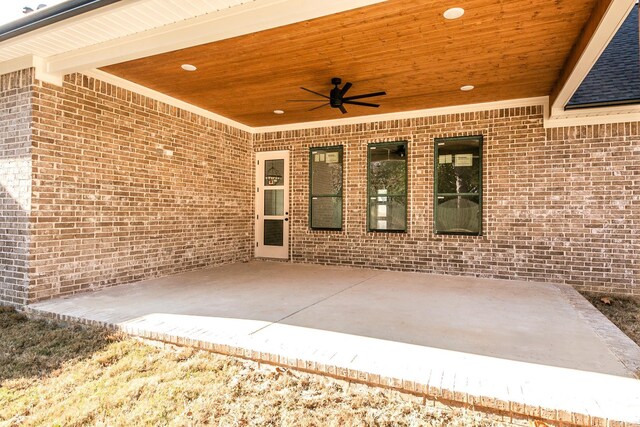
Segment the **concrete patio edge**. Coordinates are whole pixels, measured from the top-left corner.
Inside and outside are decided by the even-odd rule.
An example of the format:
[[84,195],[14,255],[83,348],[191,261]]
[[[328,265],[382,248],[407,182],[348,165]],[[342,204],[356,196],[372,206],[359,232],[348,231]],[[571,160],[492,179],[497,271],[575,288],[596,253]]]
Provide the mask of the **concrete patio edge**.
[[[260,363],[264,363],[377,387],[391,389],[447,404],[479,410],[518,419],[539,420],[565,426],[640,427],[640,423],[595,416],[584,413],[526,404],[520,401],[506,400],[494,397],[457,391],[428,382],[424,383],[400,378],[384,376],[338,365],[326,364],[303,358],[293,358],[287,355],[253,349],[249,346],[235,345],[191,338],[183,336],[141,329],[125,324],[117,324],[50,312],[27,306],[23,310],[32,317],[50,319],[65,322],[74,322],[87,325],[98,326],[120,331],[133,337],[180,346],[188,346],[220,354],[247,359]],[[581,302],[571,291],[563,289],[566,295],[579,306]],[[581,295],[574,291],[581,299]]]
[[605,316],[577,291],[572,287],[568,285],[556,285],[556,286],[577,312],[589,325],[594,331],[606,344],[610,350],[630,372],[635,373],[636,377],[640,379],[640,347],[614,324],[608,320]]

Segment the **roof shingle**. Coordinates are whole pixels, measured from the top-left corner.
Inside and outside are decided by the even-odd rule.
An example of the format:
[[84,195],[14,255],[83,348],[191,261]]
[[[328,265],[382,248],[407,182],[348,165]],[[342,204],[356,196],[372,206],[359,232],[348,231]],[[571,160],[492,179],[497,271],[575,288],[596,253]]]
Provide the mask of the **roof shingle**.
[[566,109],[635,103],[640,103],[640,60],[639,17],[638,3],[632,11],[591,70],[567,105]]

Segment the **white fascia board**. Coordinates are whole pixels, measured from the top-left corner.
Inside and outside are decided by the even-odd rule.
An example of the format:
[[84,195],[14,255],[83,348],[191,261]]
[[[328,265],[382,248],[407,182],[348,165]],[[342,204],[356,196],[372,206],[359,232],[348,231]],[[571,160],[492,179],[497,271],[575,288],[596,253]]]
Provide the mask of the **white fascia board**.
[[63,79],[61,75],[50,74],[46,71],[48,68],[46,59],[41,58],[34,55],[27,55],[7,61],[0,62],[0,75],[18,71],[30,68],[35,68],[35,79],[59,86],[62,86]]
[[635,5],[637,0],[613,0],[610,5],[588,44],[564,85],[560,91],[551,108],[551,116],[558,116],[564,113],[564,109],[579,87],[619,29],[632,9]]
[[593,125],[619,123],[636,122],[640,122],[640,105],[628,105],[624,106],[588,108],[577,110],[572,110],[551,116],[545,120],[545,128],[551,128],[575,126]]
[[383,2],[383,0],[255,0],[255,1],[227,9],[107,42],[61,54],[49,58],[49,72],[56,74],[66,74],[88,70],[199,45],[257,32]]
[[59,86],[62,86],[63,82],[63,75],[60,73],[49,73],[48,61],[46,59],[34,56],[34,60],[35,74],[36,79]]
[[34,67],[34,55],[26,55],[24,56],[7,61],[0,62],[0,75],[8,74],[9,73],[26,69]]
[[220,115],[210,112],[210,111],[167,95],[113,75],[97,69],[84,72],[83,75],[94,78],[101,81],[133,92],[164,103],[168,104],[213,120],[222,124],[228,125],[250,133],[254,133],[254,128]]
[[517,99],[501,101],[442,107],[401,112],[388,113],[320,121],[298,123],[292,124],[258,127],[253,128],[255,133],[263,133],[328,127],[359,124],[397,120],[411,119],[456,114],[486,111],[523,107],[536,106],[543,106],[544,116],[547,117],[548,105],[549,103],[548,96],[540,97]]

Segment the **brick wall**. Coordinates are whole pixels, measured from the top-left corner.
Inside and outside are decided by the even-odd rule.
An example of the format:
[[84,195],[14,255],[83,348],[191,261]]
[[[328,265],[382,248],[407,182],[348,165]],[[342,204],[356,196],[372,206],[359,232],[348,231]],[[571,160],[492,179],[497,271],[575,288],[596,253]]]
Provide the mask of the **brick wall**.
[[35,88],[33,107],[33,198],[30,301],[221,264],[248,260],[251,256],[252,238],[252,148],[249,134],[202,117],[81,75],[66,76],[63,88],[44,84]]
[[[544,130],[542,106],[502,110],[294,131],[266,133],[253,137],[256,151],[291,149],[291,259],[296,262],[364,266],[399,270],[564,283],[580,288],[640,294],[640,239],[636,236],[640,226],[640,123],[631,123]],[[483,134],[484,138],[483,236],[439,236],[433,234],[433,164],[434,138]],[[408,233],[366,232],[366,147],[369,142],[409,140]],[[342,231],[310,231],[308,225],[308,159],[310,147],[344,145],[344,227]]]
[[[462,275],[568,283],[580,288],[640,294],[640,241],[636,235],[640,222],[640,123],[617,124],[545,130],[542,125],[542,106],[295,131],[252,135],[105,83],[79,75],[67,76],[63,89],[34,81],[31,70],[0,77],[0,199],[2,214],[0,221],[0,300],[14,304],[222,264],[248,260],[253,254],[253,150],[291,150],[291,257],[293,261],[358,266]],[[483,236],[437,236],[433,234],[433,138],[483,134],[484,138]],[[375,233],[366,231],[366,199],[367,143],[408,140],[408,233]],[[311,231],[308,227],[308,172],[310,147],[344,145],[344,229],[340,231]]]
[[31,133],[30,129],[33,76],[32,69],[0,76],[0,301],[15,305],[22,305],[27,301],[28,273],[29,215],[31,200]]

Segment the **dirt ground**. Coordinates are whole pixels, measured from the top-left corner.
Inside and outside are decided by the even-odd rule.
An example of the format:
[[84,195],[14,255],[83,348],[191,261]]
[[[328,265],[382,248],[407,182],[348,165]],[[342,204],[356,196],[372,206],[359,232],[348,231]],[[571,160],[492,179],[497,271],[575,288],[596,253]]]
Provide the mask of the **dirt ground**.
[[[640,346],[640,297],[612,295],[603,293],[581,292],[584,297],[590,302],[629,337]],[[605,301],[609,301],[608,305]]]
[[[463,408],[451,408],[392,391],[352,384],[319,376],[284,370],[247,361],[186,348],[159,348],[100,329],[31,320],[9,308],[0,307],[0,426],[29,426],[33,425],[64,426],[102,425],[117,426],[161,425],[192,426],[201,425],[246,426],[492,426],[512,425],[510,420]],[[523,421],[517,421],[517,425],[530,425]]]

